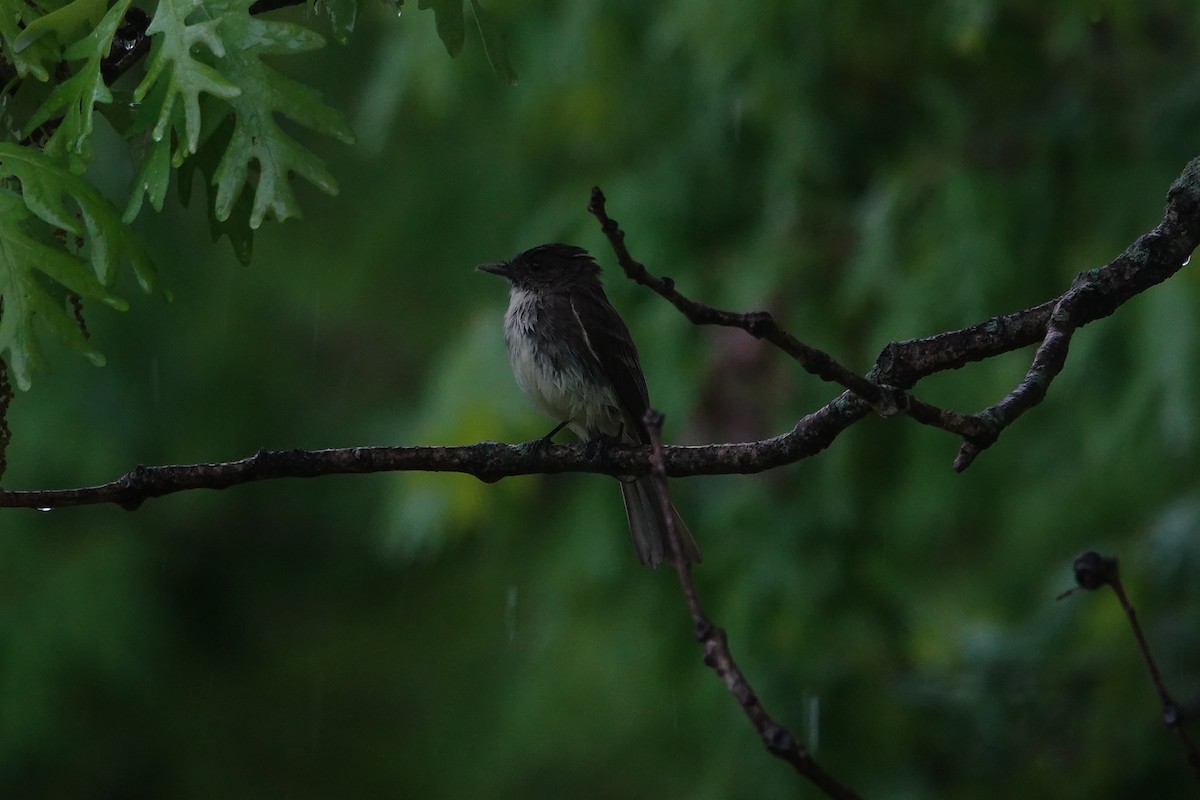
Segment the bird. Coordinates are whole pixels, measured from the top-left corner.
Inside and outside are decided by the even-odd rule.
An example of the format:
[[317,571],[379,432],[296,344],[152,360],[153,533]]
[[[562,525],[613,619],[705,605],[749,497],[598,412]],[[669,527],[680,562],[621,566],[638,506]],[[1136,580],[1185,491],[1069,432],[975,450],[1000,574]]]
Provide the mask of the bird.
[[[503,326],[506,348],[517,385],[530,402],[559,425],[538,441],[547,442],[565,426],[583,440],[603,446],[607,442],[651,444],[644,417],[650,406],[647,388],[636,347],[625,323],[605,295],[599,263],[584,249],[570,244],[552,243],[526,250],[507,261],[479,265],[476,270],[506,278],[511,292]],[[666,521],[651,475],[619,477],[630,533],[640,562],[656,569],[671,554]],[[670,507],[683,558],[689,563],[700,563],[702,553],[674,506]]]

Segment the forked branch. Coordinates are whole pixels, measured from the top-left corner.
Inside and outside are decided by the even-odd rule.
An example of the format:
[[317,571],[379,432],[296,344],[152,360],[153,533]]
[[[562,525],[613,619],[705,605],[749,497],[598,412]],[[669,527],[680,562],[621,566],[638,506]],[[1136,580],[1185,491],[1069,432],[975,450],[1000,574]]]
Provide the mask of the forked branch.
[[[845,387],[853,396],[836,399],[857,406],[858,418],[873,410],[885,416],[902,412],[919,422],[946,430],[963,440],[953,466],[957,472],[965,469],[1019,416],[1043,400],[1053,379],[1062,371],[1074,330],[1109,315],[1135,295],[1169,278],[1186,264],[1200,241],[1200,159],[1192,159],[1169,189],[1164,217],[1154,229],[1139,238],[1109,264],[1079,274],[1065,293],[1054,300],[1017,312],[996,317],[965,329],[887,345],[868,374],[861,377],[826,353],[801,342],[764,311],[734,312],[699,303],[679,293],[672,278],[655,276],[629,254],[620,225],[608,215],[603,191],[593,187],[589,211],[596,217],[626,275],[668,300],[694,324],[736,327],[774,344],[812,374]],[[1041,342],[1024,379],[1004,398],[980,412],[969,414],[931,405],[907,392],[922,378]]]
[[[959,330],[888,344],[867,374],[860,376],[820,350],[802,343],[765,312],[734,313],[693,301],[679,293],[671,279],[653,276],[629,255],[619,225],[605,212],[603,192],[594,189],[590,208],[600,222],[625,273],[669,300],[695,323],[737,327],[774,344],[812,373],[847,388],[842,394],[799,420],[792,430],[761,441],[664,448],[664,467],[669,476],[761,472],[805,459],[830,446],[841,433],[873,410],[884,415],[902,413],[924,424],[943,429],[962,439],[954,469],[963,470],[1011,424],[1043,399],[1052,379],[1061,371],[1074,330],[1111,314],[1124,302],[1179,271],[1200,241],[1200,159],[1193,159],[1171,186],[1163,219],[1109,264],[1080,274],[1064,295],[1028,309],[998,316]],[[487,442],[461,447],[356,447],[309,451],[263,451],[239,460],[203,464],[138,467],[109,483],[73,489],[0,492],[0,507],[46,508],[111,502],[132,509],[148,498],[200,488],[219,489],[267,479],[406,470],[463,472],[487,481],[530,473],[589,472],[616,475],[646,474],[651,468],[649,447],[615,447],[598,454],[579,446],[553,446],[539,449]],[[1026,378],[995,406],[970,414],[934,406],[914,396],[910,390],[924,377],[1039,343]]]

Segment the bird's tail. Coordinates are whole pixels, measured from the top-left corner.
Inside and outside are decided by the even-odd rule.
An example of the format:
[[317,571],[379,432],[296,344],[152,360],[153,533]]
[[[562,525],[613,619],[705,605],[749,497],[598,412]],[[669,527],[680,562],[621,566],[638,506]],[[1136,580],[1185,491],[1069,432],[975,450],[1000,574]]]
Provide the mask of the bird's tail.
[[[659,498],[654,490],[652,477],[646,476],[635,480],[620,483],[632,538],[641,562],[656,569],[671,553],[666,524],[663,518]],[[701,559],[700,550],[690,531],[672,505],[671,510],[683,557],[689,563],[699,563]]]

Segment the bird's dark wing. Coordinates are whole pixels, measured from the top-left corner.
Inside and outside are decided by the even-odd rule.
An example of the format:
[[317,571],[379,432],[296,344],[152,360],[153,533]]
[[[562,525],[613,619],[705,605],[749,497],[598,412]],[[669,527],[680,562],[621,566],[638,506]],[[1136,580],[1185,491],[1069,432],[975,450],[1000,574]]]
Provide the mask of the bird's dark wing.
[[607,300],[602,291],[574,292],[570,294],[571,311],[584,333],[587,347],[598,363],[601,371],[613,388],[626,421],[627,433],[640,442],[647,443],[649,439],[643,419],[649,405],[647,388],[636,348],[626,326],[620,316]]

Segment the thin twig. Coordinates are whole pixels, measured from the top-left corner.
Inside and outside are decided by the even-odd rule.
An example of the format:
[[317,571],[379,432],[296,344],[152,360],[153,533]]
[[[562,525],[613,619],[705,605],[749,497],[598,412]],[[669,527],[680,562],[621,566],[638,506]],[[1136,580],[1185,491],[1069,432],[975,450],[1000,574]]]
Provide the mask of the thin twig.
[[599,187],[593,187],[588,210],[599,222],[625,274],[637,283],[647,286],[670,302],[693,324],[740,328],[755,337],[767,340],[792,357],[808,372],[827,381],[836,383],[855,393],[884,416],[889,416],[903,409],[907,402],[904,392],[895,392],[854,373],[825,352],[802,342],[779,325],[768,311],[737,312],[715,308],[688,298],[676,290],[673,278],[653,276],[643,264],[631,256],[624,242],[625,234],[617,222],[607,214],[605,196]]
[[[1063,296],[1020,312],[997,316],[979,325],[922,339],[888,344],[866,376],[859,376],[822,351],[805,344],[783,329],[767,311],[734,312],[715,308],[683,296],[670,278],[654,276],[629,254],[620,225],[607,214],[603,192],[593,187],[589,211],[597,218],[625,275],[667,299],[693,323],[736,327],[776,345],[814,375],[842,385],[852,393],[835,401],[858,406],[860,417],[872,409],[881,414],[904,413],[919,422],[951,432],[962,440],[953,468],[962,472],[1023,413],[1041,402],[1065,361],[1074,330],[1107,316],[1132,297],[1172,276],[1186,263],[1200,241],[1200,159],[1192,159],[1169,189],[1163,219],[1109,264],[1080,274]],[[1025,378],[1004,399],[978,413],[966,414],[928,404],[907,392],[920,378],[1041,342]]]
[[[1140,653],[1162,707],[1162,718],[1165,725],[1172,731],[1180,745],[1186,761],[1195,777],[1200,781],[1200,753],[1183,725],[1184,720],[1178,705],[1167,690],[1156,661],[1153,657],[1146,637],[1120,579],[1118,559],[1090,551],[1078,556],[1073,565],[1077,588],[1092,591],[1106,585],[1112,588],[1133,632]],[[1059,595],[1060,600],[1073,593],[1074,589]]]
[[856,800],[859,795],[835,779],[818,764],[797,737],[770,716],[734,659],[729,647],[726,631],[712,622],[703,609],[691,572],[691,566],[684,557],[666,482],[665,450],[661,437],[663,415],[651,408],[644,418],[651,441],[651,471],[662,514],[666,522],[669,548],[692,623],[695,637],[702,646],[704,663],[716,673],[736,700],[771,754],[788,763],[829,797],[841,800]]

